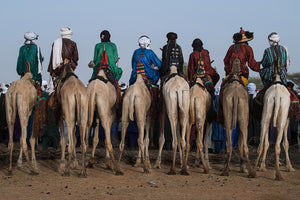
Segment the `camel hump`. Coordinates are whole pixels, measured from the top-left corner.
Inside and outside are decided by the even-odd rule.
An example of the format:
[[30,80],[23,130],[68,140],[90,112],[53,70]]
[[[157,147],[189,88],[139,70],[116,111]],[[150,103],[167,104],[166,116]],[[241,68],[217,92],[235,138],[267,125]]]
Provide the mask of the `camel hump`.
[[26,73],[30,72],[30,65],[29,61],[26,61],[25,64],[25,73]]

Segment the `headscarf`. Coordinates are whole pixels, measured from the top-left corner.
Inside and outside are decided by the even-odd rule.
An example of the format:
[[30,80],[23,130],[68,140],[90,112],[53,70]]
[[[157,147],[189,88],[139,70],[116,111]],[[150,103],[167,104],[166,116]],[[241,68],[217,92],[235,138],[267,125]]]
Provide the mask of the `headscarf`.
[[203,42],[198,38],[197,38],[193,41],[192,45],[193,49],[193,51],[197,51],[201,52],[201,51],[203,48]]
[[101,42],[110,42],[110,38],[111,36],[109,32],[110,31],[104,30],[100,33]]
[[38,66],[38,73],[41,74],[42,72],[42,64],[40,60],[40,50],[39,46],[35,43],[34,44],[33,40],[37,40],[39,36],[39,35],[33,32],[26,32],[24,35],[25,40],[24,44],[29,45],[29,44],[33,44],[37,46],[37,50]]
[[144,35],[140,37],[138,41],[140,47],[143,48],[149,49],[149,47],[151,43],[151,41],[149,37]]
[[270,46],[274,46],[278,45],[279,41],[280,41],[280,37],[279,36],[276,32],[273,32],[269,34],[268,38]]
[[62,28],[60,30],[60,34],[62,38],[72,39],[71,38],[71,36],[73,33],[71,29],[67,27]]
[[166,36],[168,40],[176,40],[177,38],[177,34],[173,32],[169,32]]
[[256,91],[256,84],[254,83],[250,83],[247,85],[248,93],[253,95],[253,98],[256,97],[257,92]]

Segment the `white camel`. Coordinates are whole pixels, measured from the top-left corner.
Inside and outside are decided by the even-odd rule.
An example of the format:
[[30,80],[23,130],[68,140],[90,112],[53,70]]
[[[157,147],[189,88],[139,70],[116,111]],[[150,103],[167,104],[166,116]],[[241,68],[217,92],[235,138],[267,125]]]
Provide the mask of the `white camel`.
[[[203,164],[204,172],[209,174],[209,169],[210,167],[208,155],[209,136],[209,132],[212,126],[212,122],[207,122],[206,129],[206,133],[204,142],[205,150],[205,157],[203,151],[203,144],[202,139],[203,141],[204,128],[206,116],[210,108],[212,103],[211,96],[207,90],[204,86],[201,78],[196,76],[196,82],[190,90],[190,113],[189,122],[190,122],[188,131],[187,136],[187,153],[189,152],[190,146],[190,134],[192,125],[196,124],[197,138],[196,142],[197,146],[197,153],[196,157],[195,164],[199,164],[199,154],[200,152],[201,159]],[[187,160],[188,156],[187,154],[186,158]]]
[[253,176],[256,177],[256,171],[262,152],[264,151],[263,157],[260,168],[264,172],[266,169],[265,162],[267,151],[269,147],[268,132],[271,120],[273,121],[273,126],[277,128],[277,138],[275,146],[276,162],[276,167],[275,180],[284,180],[280,172],[280,164],[279,160],[280,150],[280,146],[283,135],[284,137],[283,146],[285,151],[286,159],[286,165],[287,171],[295,171],[292,166],[289,157],[288,153],[289,145],[287,137],[287,131],[289,123],[288,112],[289,114],[290,99],[290,95],[287,89],[284,85],[280,84],[281,80],[278,74],[275,77],[275,84],[268,88],[264,96],[264,104],[261,122],[261,126],[260,143],[258,149],[258,155],[253,172]]
[[[78,164],[76,157],[76,151],[75,147],[76,143],[75,130],[76,121],[79,127],[81,141],[82,157],[82,167],[80,175],[82,177],[87,177],[85,162],[86,145],[85,142],[85,133],[87,124],[88,110],[88,100],[86,88],[85,86],[75,75],[68,60],[64,60],[64,67],[61,80],[58,84],[57,92],[57,96],[62,108],[62,117],[60,121],[61,139],[60,143],[62,151],[60,167],[59,171],[64,175],[69,175],[72,160],[75,168]],[[68,158],[67,167],[65,164],[65,155],[66,141],[64,131],[63,119],[65,121],[67,129],[69,142],[68,147]]]
[[[27,73],[20,79],[12,83],[10,87],[9,87],[5,96],[6,106],[6,117],[8,126],[9,134],[9,141],[8,148],[10,152],[10,162],[8,171],[11,175],[12,171],[12,164],[13,142],[13,138],[14,126],[17,113],[18,113],[20,119],[21,129],[20,148],[20,152],[19,157],[17,162],[17,166],[20,167],[22,166],[22,158],[23,150],[26,157],[27,162],[29,162],[28,148],[26,143],[27,131],[28,120],[32,112],[35,103],[37,99],[37,91],[31,81],[32,79],[32,75],[30,72],[30,67],[27,61],[25,65]],[[31,149],[32,157],[32,174],[38,174],[38,172],[35,154],[35,138],[32,133],[30,140]]]
[[[172,175],[176,174],[175,169],[176,151],[177,153],[178,138],[180,138],[180,143],[182,151],[182,157],[183,163],[181,173],[183,175],[187,174],[187,159],[185,159],[186,149],[186,135],[188,130],[189,116],[189,108],[190,100],[189,85],[185,79],[177,74],[177,68],[174,66],[170,66],[170,78],[163,84],[162,89],[163,96],[167,113],[170,122],[172,135],[173,162],[171,166],[170,171],[168,174]],[[165,134],[161,133],[159,141],[159,153],[156,162],[156,166],[160,166],[161,158],[161,151],[164,144],[164,135]],[[177,130],[178,120],[180,124],[180,134],[177,133]]]
[[[127,89],[123,97],[122,116],[122,124],[121,141],[119,146],[120,150],[119,163],[124,149],[125,135],[130,121],[134,121],[134,114],[139,134],[138,141],[139,149],[139,153],[138,158],[136,162],[137,167],[141,162],[141,157],[144,165],[144,172],[149,174],[150,163],[148,150],[149,144],[149,132],[151,123],[150,112],[151,100],[151,96],[149,91],[145,84],[145,83],[141,74],[137,74],[136,82]],[[144,130],[145,128],[145,122],[146,124],[146,135]]]
[[122,175],[123,173],[120,169],[118,164],[115,159],[113,152],[113,148],[111,142],[111,136],[110,136],[112,124],[116,116],[116,109],[115,105],[117,96],[116,95],[116,90],[114,86],[108,80],[103,69],[102,70],[99,65],[96,75],[95,74],[95,79],[90,82],[87,88],[88,97],[89,101],[88,106],[89,107],[88,112],[88,123],[86,136],[88,136],[93,122],[95,112],[97,113],[96,126],[94,129],[94,133],[92,154],[91,158],[89,162],[89,166],[93,167],[95,151],[99,141],[99,134],[98,136],[99,128],[99,117],[105,132],[106,160],[106,168],[111,169],[110,156],[114,165],[116,175]]

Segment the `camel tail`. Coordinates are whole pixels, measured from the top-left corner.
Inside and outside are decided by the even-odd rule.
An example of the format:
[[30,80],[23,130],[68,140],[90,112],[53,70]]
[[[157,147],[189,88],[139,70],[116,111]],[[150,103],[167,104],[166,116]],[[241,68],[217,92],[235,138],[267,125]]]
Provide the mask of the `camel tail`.
[[276,127],[277,127],[277,120],[280,107],[280,98],[273,98],[275,99],[274,102],[275,106],[274,104],[274,109],[273,122],[273,126]]
[[177,91],[177,101],[179,109],[180,110],[184,110],[183,105],[183,103],[184,91]]
[[80,109],[81,107],[81,103],[82,105],[80,94],[76,94],[75,96],[74,94],[76,109],[76,116],[78,124],[79,125],[81,124],[79,124],[81,121],[81,113],[80,115],[81,111]]
[[236,128],[237,117],[238,109],[239,100],[237,96],[238,95],[234,95],[232,101],[233,99],[233,106],[232,117],[232,121],[231,128],[234,129]]
[[190,103],[190,107],[189,112],[190,110],[190,120],[193,124],[195,122],[196,116],[195,109],[197,106],[197,101],[196,103],[195,98],[192,98]]
[[135,97],[133,94],[130,98],[129,107],[129,114],[128,112],[129,116],[129,119],[132,121],[134,121],[134,107]]

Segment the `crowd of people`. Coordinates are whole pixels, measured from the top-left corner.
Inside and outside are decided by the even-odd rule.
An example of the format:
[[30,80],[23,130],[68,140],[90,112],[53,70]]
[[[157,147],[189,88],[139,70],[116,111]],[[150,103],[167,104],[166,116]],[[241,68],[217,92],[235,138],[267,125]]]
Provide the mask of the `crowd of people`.
[[[196,38],[191,45],[192,51],[189,57],[186,75],[183,70],[184,60],[181,47],[177,42],[177,34],[173,32],[166,33],[167,42],[162,49],[161,60],[150,47],[152,41],[148,36],[144,35],[138,38],[139,47],[134,52],[132,58],[132,69],[129,81],[129,86],[135,83],[138,71],[143,67],[144,73],[144,78],[153,84],[157,85],[160,79],[161,87],[169,74],[169,69],[172,65],[176,67],[179,75],[185,78],[188,83],[193,86],[196,75],[201,75],[205,87],[211,95],[214,106],[215,112],[223,108],[218,103],[219,98],[222,94],[222,88],[232,73],[233,65],[237,65],[241,68],[239,74],[241,79],[241,83],[249,90],[250,99],[249,138],[259,135],[259,126],[260,122],[256,119],[253,113],[253,101],[257,94],[256,86],[252,83],[248,83],[249,69],[259,73],[264,85],[268,86],[272,80],[273,66],[275,58],[279,61],[281,79],[284,85],[287,85],[286,76],[289,64],[288,52],[286,47],[279,45],[280,38],[278,34],[274,32],[269,35],[268,38],[270,45],[264,52],[263,59],[259,62],[255,60],[253,51],[249,43],[253,38],[253,33],[248,31],[241,30],[233,35],[233,44],[230,46],[224,59],[224,69],[226,73],[226,77],[222,79],[221,88],[214,89],[220,78],[216,69],[212,67],[208,49],[204,48],[203,40]],[[57,85],[57,81],[61,78],[64,62],[71,63],[72,69],[76,70],[79,57],[76,42],[71,40],[72,32],[71,28],[61,28],[60,31],[61,38],[56,39],[53,43],[47,71],[51,74],[51,80],[47,81],[42,79],[42,63],[44,59],[41,50],[36,41],[39,35],[33,32],[28,32],[24,34],[25,41],[19,51],[19,55],[17,61],[17,72],[22,78],[25,73],[25,63],[30,63],[30,68],[37,90],[41,90],[44,98],[48,99],[51,94],[55,91]],[[123,69],[117,65],[118,59],[117,45],[110,40],[110,31],[104,30],[100,34],[100,42],[95,45],[94,52],[94,57],[89,65],[93,66],[93,70],[91,80],[95,79],[97,66],[105,66],[105,73],[108,79],[115,87],[117,95],[116,107],[120,109],[121,103],[121,89],[118,82],[122,75]],[[56,121],[49,121],[45,126],[47,127],[42,135],[42,139],[44,142],[44,149],[46,149],[50,143],[57,148],[59,145],[59,129]],[[226,139],[226,134],[224,128],[215,121],[211,132],[212,136],[212,140],[216,142],[215,149],[221,149]],[[127,135],[135,140],[137,138],[130,135],[137,135],[136,127],[133,122]],[[168,133],[169,121],[165,120],[166,134],[166,145],[168,145],[168,138],[172,135]],[[112,134],[118,136],[118,125],[116,120]],[[48,107],[48,114],[50,119],[57,119],[50,116],[56,114]],[[1,93],[5,94],[8,86],[1,84]],[[238,125],[234,135],[233,133],[234,141],[237,141],[238,133]],[[299,104],[298,98],[292,102]],[[152,98],[153,101],[159,101],[158,99]],[[30,128],[28,128],[28,135],[30,135]],[[131,147],[135,143],[130,141]],[[190,137],[195,138],[194,133]],[[30,122],[28,127],[33,126]],[[155,129],[159,132],[159,127]]]

